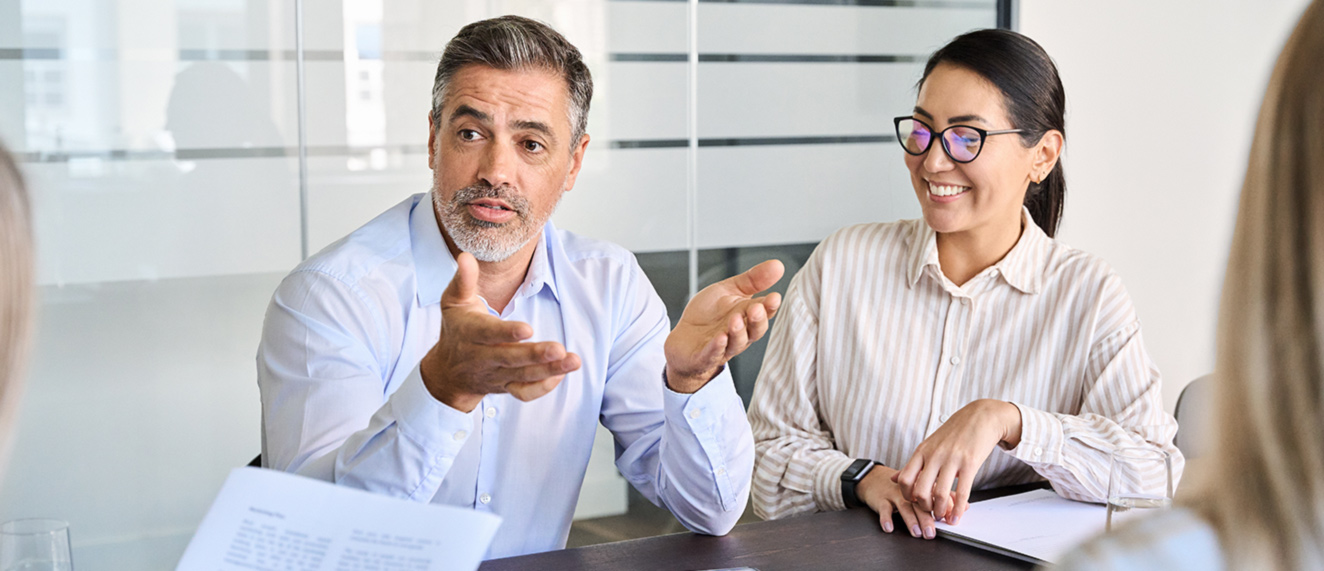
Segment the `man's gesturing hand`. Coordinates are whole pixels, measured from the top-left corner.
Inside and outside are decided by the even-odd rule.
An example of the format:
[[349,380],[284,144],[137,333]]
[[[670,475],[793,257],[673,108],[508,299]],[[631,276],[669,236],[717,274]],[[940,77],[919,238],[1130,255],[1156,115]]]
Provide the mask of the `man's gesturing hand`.
[[774,285],[784,273],[783,265],[778,260],[768,260],[743,273],[714,284],[700,291],[687,305],[679,322],[667,338],[664,348],[667,361],[668,382],[673,391],[685,393],[695,392],[716,374],[718,368],[764,335],[768,328],[769,321],[781,304],[781,295],[776,293],[756,298],[752,296]]
[[490,314],[477,289],[478,271],[476,259],[470,253],[462,253],[456,258],[457,272],[441,298],[442,319],[439,339],[420,364],[420,373],[429,392],[442,403],[464,412],[472,411],[486,394],[508,392],[524,402],[541,397],[555,388],[567,373],[578,369],[581,364],[579,357],[557,342],[522,342],[533,335],[533,328],[526,323],[502,320]]

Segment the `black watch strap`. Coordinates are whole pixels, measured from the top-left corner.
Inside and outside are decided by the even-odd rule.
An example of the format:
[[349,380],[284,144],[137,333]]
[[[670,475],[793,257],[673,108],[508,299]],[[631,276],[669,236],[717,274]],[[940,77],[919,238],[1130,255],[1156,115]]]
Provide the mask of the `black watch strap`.
[[857,459],[841,474],[841,490],[843,500],[847,508],[863,507],[865,504],[859,498],[857,494],[857,486],[874,466],[883,464],[867,459]]

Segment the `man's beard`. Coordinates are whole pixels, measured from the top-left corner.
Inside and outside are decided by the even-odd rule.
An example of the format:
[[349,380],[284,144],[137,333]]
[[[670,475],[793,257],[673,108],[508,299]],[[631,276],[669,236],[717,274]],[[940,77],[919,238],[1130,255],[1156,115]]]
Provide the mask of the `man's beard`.
[[[555,203],[545,212],[534,212],[531,203],[507,185],[493,187],[483,180],[457,191],[450,201],[443,200],[434,180],[431,194],[434,207],[447,234],[461,251],[470,252],[478,261],[491,262],[500,262],[512,256],[536,237],[559,202]],[[505,223],[494,223],[474,218],[468,211],[468,203],[486,198],[503,200],[516,214],[515,219]]]

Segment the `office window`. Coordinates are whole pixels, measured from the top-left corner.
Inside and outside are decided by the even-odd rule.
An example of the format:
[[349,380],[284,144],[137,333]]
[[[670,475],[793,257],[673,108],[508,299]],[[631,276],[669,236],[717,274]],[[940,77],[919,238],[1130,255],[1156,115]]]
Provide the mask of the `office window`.
[[[566,195],[554,219],[559,226],[633,249],[675,318],[692,288],[719,280],[767,258],[780,258],[793,274],[823,236],[844,225],[919,215],[889,120],[912,106],[913,86],[927,54],[959,32],[996,24],[995,1],[764,0],[699,2],[694,20],[688,2],[656,0],[403,0],[303,2],[303,20],[296,20],[296,0],[0,0],[0,102],[0,138],[18,155],[35,194],[41,301],[39,335],[14,449],[0,492],[0,519],[43,515],[71,520],[79,570],[171,568],[230,468],[245,464],[261,449],[254,357],[266,304],[277,283],[295,264],[406,197],[430,189],[425,130],[436,61],[447,40],[470,21],[512,12],[550,22],[582,50],[597,86],[588,124],[592,142],[575,190]],[[623,510],[625,483],[614,472],[610,438],[598,441],[581,498],[581,517]],[[761,360],[761,345],[732,363],[738,388],[747,399]],[[690,32],[697,33],[696,64],[691,64]],[[304,58],[303,84],[298,84],[297,56]]]

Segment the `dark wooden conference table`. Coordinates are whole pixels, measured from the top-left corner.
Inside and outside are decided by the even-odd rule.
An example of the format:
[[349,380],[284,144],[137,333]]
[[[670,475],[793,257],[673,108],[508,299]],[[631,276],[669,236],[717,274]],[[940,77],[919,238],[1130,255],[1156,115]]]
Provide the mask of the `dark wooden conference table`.
[[[855,571],[866,569],[934,569],[943,571],[1032,569],[1032,564],[939,537],[934,540],[915,539],[904,532],[898,517],[896,532],[888,534],[881,531],[876,514],[869,509],[852,509],[739,525],[727,536],[719,537],[682,533],[485,561],[479,571],[584,570],[664,570],[668,571],[701,570],[749,567],[764,571],[790,570]],[[975,492],[971,500],[983,500],[1042,487],[1041,483]]]

